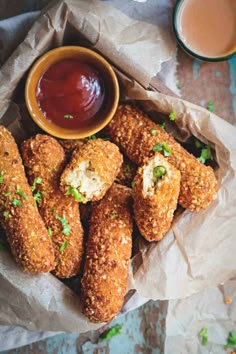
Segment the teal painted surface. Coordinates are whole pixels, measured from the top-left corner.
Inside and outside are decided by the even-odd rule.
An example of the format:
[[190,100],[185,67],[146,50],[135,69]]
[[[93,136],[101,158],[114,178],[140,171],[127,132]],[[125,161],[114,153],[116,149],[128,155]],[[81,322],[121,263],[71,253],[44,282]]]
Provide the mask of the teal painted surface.
[[198,78],[199,74],[200,67],[202,62],[200,60],[196,59],[194,59],[193,66],[193,79],[196,80]]
[[233,58],[229,60],[230,75],[231,81],[229,89],[232,95],[233,101],[233,107],[235,115],[236,115],[236,57]]
[[18,349],[1,352],[1,354],[94,354],[134,354],[138,353],[142,354],[162,354],[164,351],[165,327],[165,320],[167,309],[167,301],[151,301],[143,306],[125,315],[119,317],[109,324],[109,328],[117,324],[122,324],[122,333],[112,338],[108,341],[100,341],[99,336],[107,327],[100,330],[86,333],[81,335],[77,334],[61,334]]

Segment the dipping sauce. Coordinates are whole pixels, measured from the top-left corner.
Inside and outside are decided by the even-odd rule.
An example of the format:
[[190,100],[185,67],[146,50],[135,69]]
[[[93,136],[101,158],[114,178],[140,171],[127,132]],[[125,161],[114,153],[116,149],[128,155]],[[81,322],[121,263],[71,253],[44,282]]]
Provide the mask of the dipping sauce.
[[92,122],[99,119],[99,113],[103,106],[105,94],[105,88],[103,80],[98,71],[92,66],[75,59],[64,59],[48,68],[39,80],[36,91],[37,102],[44,116],[51,122],[64,128],[73,129],[78,129],[82,127],[87,126]]
[[184,44],[195,53],[205,57],[223,57],[235,51],[236,49],[236,0],[184,0],[179,11],[177,24],[180,37]]

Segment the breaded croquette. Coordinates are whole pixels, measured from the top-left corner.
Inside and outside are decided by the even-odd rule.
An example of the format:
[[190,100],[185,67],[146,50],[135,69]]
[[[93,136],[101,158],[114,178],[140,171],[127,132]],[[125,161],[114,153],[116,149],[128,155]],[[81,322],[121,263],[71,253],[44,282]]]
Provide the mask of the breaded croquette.
[[40,213],[48,229],[48,233],[52,240],[56,259],[56,266],[54,272],[55,275],[61,278],[66,278],[74,276],[79,273],[82,258],[83,248],[83,230],[81,225],[78,205],[72,196],[66,196],[60,191],[58,183],[59,175],[65,164],[65,157],[64,150],[56,140],[49,136],[39,134],[27,140],[22,145],[22,153],[23,159],[29,179],[35,190],[35,196],[39,195],[38,201]]
[[94,205],[90,222],[89,238],[87,244],[85,266],[82,281],[82,311],[88,317],[91,322],[104,322],[112,320],[122,307],[127,285],[129,260],[131,256],[132,230],[132,221],[130,212],[131,190],[124,186],[113,184],[113,185],[102,200]]
[[77,149],[81,148],[88,140],[89,139],[73,139],[75,140],[69,139],[65,140],[61,139],[58,139],[58,141],[63,148],[67,157],[70,158],[74,150]]
[[114,181],[120,169],[123,159],[122,155],[116,145],[108,141],[105,141],[101,139],[96,139],[94,140],[90,140],[78,150],[75,150],[69,163],[66,167],[61,176],[61,189],[67,194],[71,194],[77,197],[78,201],[85,203],[89,201],[97,201],[103,198],[103,197]]
[[115,114],[108,127],[111,138],[132,161],[140,165],[146,157],[151,156],[157,151],[160,151],[173,166],[181,172],[181,184],[179,198],[178,202],[185,208],[196,211],[206,208],[214,198],[217,190],[217,182],[212,168],[201,163],[192,155],[188,152],[170,135],[162,128],[149,119],[142,111],[130,105],[120,105]]
[[160,241],[170,228],[175,209],[177,208],[177,204],[180,188],[180,172],[173,167],[161,154],[156,153],[153,157],[146,159],[143,165],[138,170],[133,183],[134,214],[136,222],[140,232],[145,239],[149,241]]
[[0,221],[5,232],[13,254],[16,260],[22,267],[25,272],[31,273],[50,272],[54,267],[55,263],[54,252],[51,239],[48,235],[47,230],[40,216],[29,185],[27,180],[21,158],[15,141],[10,132],[4,127],[0,125]]

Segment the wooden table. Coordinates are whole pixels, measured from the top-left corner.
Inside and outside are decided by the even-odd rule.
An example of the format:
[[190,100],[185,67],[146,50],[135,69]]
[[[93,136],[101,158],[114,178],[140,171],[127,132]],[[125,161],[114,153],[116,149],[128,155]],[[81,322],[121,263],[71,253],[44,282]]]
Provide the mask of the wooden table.
[[[99,333],[77,334],[64,334],[53,337],[16,350],[13,350],[3,353],[8,354],[73,354],[84,353],[88,354],[92,353],[101,354],[130,354],[135,353],[156,354],[163,353],[165,326],[165,319],[167,308],[167,302],[163,301],[151,302],[124,316],[119,317],[109,325],[111,326],[118,323],[122,325],[123,329],[123,333],[113,338],[108,342],[98,342],[98,337]],[[207,107],[209,101],[213,101],[215,106],[215,113],[231,123],[236,121],[236,58],[232,59],[228,62],[216,63],[203,63],[193,59],[188,56],[180,49],[178,55],[179,62],[178,71],[178,84],[180,87],[182,97],[196,104]]]

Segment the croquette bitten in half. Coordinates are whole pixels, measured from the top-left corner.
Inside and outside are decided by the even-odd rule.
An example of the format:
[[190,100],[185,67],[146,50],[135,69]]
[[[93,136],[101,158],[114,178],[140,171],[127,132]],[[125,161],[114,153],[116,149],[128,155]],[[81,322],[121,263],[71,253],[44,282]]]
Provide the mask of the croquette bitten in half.
[[132,220],[130,212],[131,194],[131,190],[124,186],[113,184],[103,199],[93,206],[92,214],[90,222],[89,237],[86,248],[86,256],[84,272],[82,280],[82,311],[88,317],[91,322],[106,322],[111,320],[120,310],[123,304],[127,286],[129,260],[131,256],[132,232]]
[[21,158],[15,141],[10,132],[4,127],[0,125],[0,221],[3,228],[4,229],[14,257],[21,266],[25,272],[32,273],[49,272],[54,269],[55,263],[54,252],[51,239],[48,235],[47,230],[39,213],[29,185],[25,173]]
[[65,196],[59,188],[59,176],[65,164],[65,154],[63,149],[55,139],[49,136],[39,134],[27,140],[22,145],[22,155],[30,183],[33,185],[34,195],[37,199],[40,213],[46,225],[48,232],[48,237],[51,237],[55,253],[56,263],[54,274],[61,278],[69,278],[79,273],[83,252],[83,229],[80,220],[78,204],[72,196]]
[[180,188],[180,172],[171,165],[168,162],[161,154],[157,153],[152,157],[146,160],[138,170],[133,183],[134,214],[136,222],[140,232],[145,239],[149,241],[160,241],[170,228],[173,217],[177,204]]
[[69,195],[69,194],[73,195],[77,201],[85,203],[89,201],[96,201],[100,200],[111,186],[119,172],[123,159],[122,155],[116,145],[108,141],[105,141],[101,139],[97,139],[93,140],[90,140],[78,150],[73,151],[71,160],[61,175],[61,187],[65,194]]
[[217,190],[217,182],[212,168],[201,163],[191,154],[184,149],[178,142],[162,128],[149,119],[142,111],[130,105],[120,105],[115,114],[108,127],[109,133],[112,139],[129,158],[138,165],[142,164],[145,158],[153,155],[157,151],[161,151],[165,155],[168,162],[181,172],[181,183],[178,203],[183,207],[194,211],[198,211],[207,207],[213,199]]

